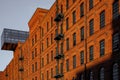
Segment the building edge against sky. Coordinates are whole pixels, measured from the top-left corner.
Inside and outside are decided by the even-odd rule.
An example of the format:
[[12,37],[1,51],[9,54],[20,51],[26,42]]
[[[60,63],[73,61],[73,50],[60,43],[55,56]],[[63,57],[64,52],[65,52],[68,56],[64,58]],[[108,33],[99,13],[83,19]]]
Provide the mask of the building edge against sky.
[[[55,78],[59,79],[60,78],[66,80],[92,80],[96,79],[103,80],[119,80],[120,78],[120,26],[120,9],[119,4],[120,6],[120,0],[110,0],[112,1],[106,0],[58,0],[59,9],[57,13],[64,14],[64,19],[62,19],[58,18],[61,16],[56,15],[56,1],[53,5],[49,10],[38,8],[35,12],[33,16],[30,20],[28,24],[30,29],[29,36],[25,42],[23,43],[19,42],[14,51],[14,56],[12,60],[3,72],[0,72],[0,76],[2,76],[3,80],[20,80],[18,79],[25,80],[55,80]],[[59,63],[57,65],[57,61],[55,59],[59,59]],[[65,57],[60,57],[61,54],[65,55],[63,56]],[[62,33],[64,36],[60,37]],[[59,44],[56,43],[59,41]]]

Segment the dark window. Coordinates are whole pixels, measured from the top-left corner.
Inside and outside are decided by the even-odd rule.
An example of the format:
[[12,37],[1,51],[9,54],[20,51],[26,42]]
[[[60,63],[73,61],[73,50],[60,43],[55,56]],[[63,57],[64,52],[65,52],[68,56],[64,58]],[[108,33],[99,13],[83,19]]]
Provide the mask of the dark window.
[[51,27],[53,27],[53,17],[51,17]]
[[42,72],[41,76],[42,80],[44,80],[44,74]]
[[113,80],[119,80],[119,66],[116,62],[113,66],[113,72],[112,77],[113,75]]
[[41,66],[44,67],[44,59],[43,57],[41,63],[42,61],[41,65],[42,64]]
[[93,73],[94,72],[90,71],[90,78],[89,76],[90,80],[93,80]]
[[34,78],[31,79],[34,80]]
[[92,18],[89,22],[89,32],[90,36],[93,35],[94,31],[94,20]]
[[37,35],[35,33],[35,44],[37,41]]
[[105,40],[101,40],[100,43],[100,56],[103,56],[105,53]]
[[34,73],[34,64],[32,64],[32,73]]
[[84,15],[84,4],[83,2],[80,6],[80,17],[83,17]]
[[63,34],[63,24],[61,24],[60,29],[60,33]]
[[67,38],[66,41],[66,50],[69,50],[69,38]]
[[93,52],[94,48],[95,47],[91,46],[89,48],[89,60],[92,61],[93,59],[93,54],[94,50]]
[[63,5],[61,5],[61,13],[63,13]]
[[75,11],[72,13],[73,17],[73,24],[77,23],[76,22],[76,11]]
[[44,47],[44,44],[42,43],[42,53],[44,49],[43,45]]
[[47,54],[47,64],[49,64],[49,54]]
[[53,78],[53,68],[51,68],[51,78]]
[[81,34],[80,38],[81,36],[81,41],[85,40],[84,39],[84,28],[83,26],[80,30],[80,36]]
[[80,80],[84,80],[84,75],[82,73],[80,76]]
[[61,54],[63,54],[63,47],[64,47],[62,42],[61,45]]
[[47,21],[47,33],[49,30],[49,23]]
[[51,51],[51,60],[52,62],[54,58],[53,54],[53,51]]
[[46,43],[47,41],[47,49],[49,45],[49,42],[48,37]]
[[51,45],[53,42],[53,34],[51,34]]
[[32,51],[32,59],[34,59],[34,51]]
[[44,35],[44,29],[42,27],[42,38]]
[[81,51],[80,54],[80,63],[83,64],[84,64],[84,51]]
[[35,62],[35,71],[37,71],[37,62]]
[[105,11],[102,11],[100,14],[100,28],[103,28],[105,25]]
[[113,14],[113,19],[117,18],[119,15],[119,0],[115,0],[114,4],[113,2],[113,8],[112,6],[113,10],[113,12],[112,10]]
[[105,80],[104,75],[104,68],[101,68],[100,71],[100,80]]
[[61,74],[63,74],[63,64],[62,62],[60,66],[61,68]]
[[69,59],[67,59],[66,62],[66,70],[68,73],[69,69]]
[[73,58],[73,69],[77,68],[76,67],[76,55],[74,55]]
[[37,48],[35,48],[35,57],[37,57]]
[[66,0],[66,10],[68,10],[69,6],[69,0]]
[[76,33],[74,33],[73,36],[73,46],[77,45],[76,44]]
[[47,80],[49,80],[49,71],[47,71]]
[[89,9],[90,11],[93,7],[93,0],[89,0]]
[[34,46],[35,40],[34,42],[34,38],[32,38],[32,46]]
[[70,29],[69,28],[69,18],[66,18],[66,30]]
[[72,0],[74,4],[74,2],[77,0]]
[[37,77],[35,77],[35,80],[37,80]]
[[113,36],[112,42],[112,46],[113,52],[120,50],[119,49],[119,45],[120,41],[119,37],[119,33],[115,33]]

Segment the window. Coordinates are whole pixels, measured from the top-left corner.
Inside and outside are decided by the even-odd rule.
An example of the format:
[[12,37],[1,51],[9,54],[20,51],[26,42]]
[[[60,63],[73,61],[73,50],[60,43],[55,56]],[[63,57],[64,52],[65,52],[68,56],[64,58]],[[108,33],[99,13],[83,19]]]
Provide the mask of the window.
[[61,13],[63,13],[63,5],[61,5]]
[[34,73],[34,64],[32,64],[32,73]]
[[73,69],[77,68],[76,67],[76,55],[74,55],[73,58]]
[[100,43],[100,56],[103,56],[105,53],[105,40],[101,40]]
[[53,27],[53,17],[51,17],[51,27]]
[[117,63],[116,62],[113,66],[113,80],[119,80],[119,67]]
[[49,45],[49,40],[48,37],[46,43],[47,41],[47,49]]
[[35,57],[37,57],[37,48],[35,48]]
[[44,35],[44,29],[42,27],[42,38]]
[[35,44],[37,41],[37,35],[35,33]]
[[102,11],[100,14],[100,28],[103,28],[105,25],[105,11]]
[[49,54],[47,54],[47,64],[49,64]]
[[42,42],[42,53],[44,49],[43,45],[44,45]]
[[34,59],[34,51],[32,51],[32,59]]
[[69,69],[69,59],[67,59],[66,62],[66,70],[68,73]]
[[115,33],[113,36],[112,41],[112,46],[113,52],[115,52],[119,50],[119,44],[120,42],[119,37],[119,33]]
[[53,42],[53,34],[51,34],[51,45]]
[[60,66],[61,68],[61,74],[63,74],[63,64],[62,62]]
[[69,38],[67,38],[66,41],[66,50],[69,50]]
[[34,80],[34,78],[31,79]]
[[35,77],[35,80],[37,80],[37,77]]
[[74,4],[74,2],[77,0],[72,0]]
[[89,9],[90,11],[93,7],[93,0],[89,0]]
[[80,54],[80,63],[83,64],[84,64],[84,51],[81,51]]
[[42,72],[41,77],[41,79],[44,80],[44,74]]
[[93,73],[94,72],[90,71],[90,80],[93,80]]
[[115,0],[115,1],[112,6],[113,12],[112,10],[113,14],[113,19],[117,18],[119,15],[119,0]]
[[80,80],[84,80],[84,75],[82,73],[80,76]]
[[93,59],[93,54],[94,50],[93,52],[93,46],[90,46],[89,49],[89,60],[92,61]]
[[32,46],[34,46],[35,40],[34,42],[34,38],[32,38]]
[[80,17],[83,17],[84,15],[84,4],[83,2],[80,6]]
[[51,60],[52,62],[54,58],[53,54],[53,51],[51,51]]
[[53,78],[53,68],[51,68],[51,78]]
[[74,33],[73,36],[73,46],[77,45],[76,44],[76,33]]
[[47,80],[49,80],[49,72],[47,70]]
[[67,18],[66,21],[66,30],[70,29],[69,28],[69,18]]
[[63,53],[63,49],[64,47],[62,42],[61,44],[61,48],[60,46],[61,52],[62,55]]
[[72,14],[73,18],[73,24],[77,23],[76,22],[76,12],[75,10]]
[[80,36],[81,34],[80,38],[81,36],[81,41],[85,40],[84,39],[84,28],[83,26],[80,30]]
[[42,58],[42,65],[40,66],[44,67],[44,58]]
[[37,71],[37,62],[35,62],[35,71]]
[[93,35],[94,31],[94,20],[92,18],[89,22],[89,32],[90,36]]
[[49,22],[47,22],[47,33],[49,30]]
[[66,0],[66,10],[68,10],[69,6],[69,0]]
[[63,34],[63,24],[61,24],[60,29],[60,33]]
[[100,71],[100,80],[105,80],[104,77],[104,68],[101,68]]

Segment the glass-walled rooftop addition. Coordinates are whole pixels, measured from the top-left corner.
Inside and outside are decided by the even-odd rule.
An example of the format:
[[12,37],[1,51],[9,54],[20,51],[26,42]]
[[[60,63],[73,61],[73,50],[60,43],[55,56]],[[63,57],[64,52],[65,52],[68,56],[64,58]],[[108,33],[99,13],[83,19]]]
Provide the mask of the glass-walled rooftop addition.
[[16,47],[18,42],[25,42],[25,41],[27,38],[29,34],[28,32],[24,31],[15,30],[11,29],[7,29],[5,28],[2,33],[1,40],[1,49],[4,50],[15,50]]

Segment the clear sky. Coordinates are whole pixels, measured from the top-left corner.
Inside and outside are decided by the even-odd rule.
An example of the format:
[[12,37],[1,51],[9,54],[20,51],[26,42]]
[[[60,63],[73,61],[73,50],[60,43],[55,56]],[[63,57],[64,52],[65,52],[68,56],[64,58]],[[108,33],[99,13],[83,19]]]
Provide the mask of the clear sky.
[[[1,39],[1,34],[4,28],[16,29],[19,30],[29,31],[28,26],[28,24],[27,24],[30,19],[35,11],[38,7],[43,8],[49,9],[51,6],[55,1],[56,0],[0,0],[0,41]],[[13,56],[13,52],[11,51],[6,51],[0,50],[0,71],[3,71],[6,66],[8,65],[11,60]],[[1,40],[0,42],[0,48],[1,46]]]

